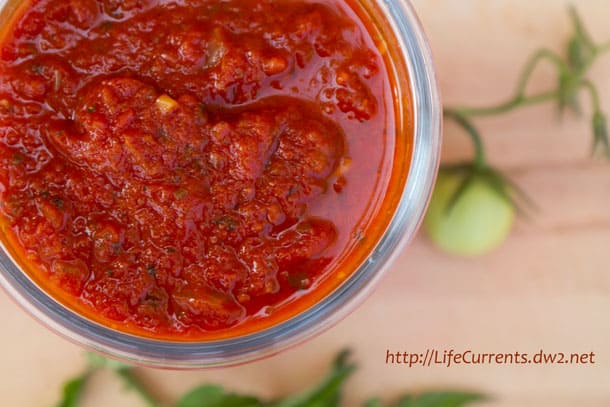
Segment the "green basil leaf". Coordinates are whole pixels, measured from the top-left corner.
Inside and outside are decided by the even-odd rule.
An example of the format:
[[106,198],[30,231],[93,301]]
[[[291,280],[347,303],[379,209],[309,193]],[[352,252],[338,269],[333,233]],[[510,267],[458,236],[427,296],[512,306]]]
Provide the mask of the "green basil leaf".
[[177,407],[259,407],[263,405],[257,398],[251,396],[239,395],[231,393],[226,393],[222,387],[211,385],[205,385],[194,389],[186,395],[178,402]]
[[474,402],[482,401],[486,398],[480,394],[465,392],[428,392],[417,395],[408,395],[403,397],[399,401],[392,405],[392,407],[460,407],[465,406]]
[[89,373],[86,373],[69,381],[64,385],[62,393],[62,400],[55,407],[78,407],[79,403],[82,393],[84,387],[89,377]]
[[331,371],[323,381],[316,387],[299,395],[268,404],[268,406],[279,407],[336,407],[340,405],[343,387],[346,381],[356,368],[355,365],[348,361],[349,355],[349,351],[343,351],[337,358],[334,363]]
[[380,400],[378,399],[370,399],[363,404],[363,407],[382,407],[382,404]]

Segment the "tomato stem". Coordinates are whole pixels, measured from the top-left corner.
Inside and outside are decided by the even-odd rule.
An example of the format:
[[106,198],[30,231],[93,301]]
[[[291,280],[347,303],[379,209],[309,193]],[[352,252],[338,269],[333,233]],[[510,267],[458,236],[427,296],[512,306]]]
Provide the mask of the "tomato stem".
[[486,167],[485,150],[481,135],[465,114],[458,110],[448,109],[444,109],[444,115],[445,117],[453,120],[463,128],[470,137],[474,145],[475,154],[474,155],[474,166],[479,169],[482,169]]
[[530,105],[534,105],[549,101],[556,100],[558,96],[556,91],[550,91],[526,97],[519,95],[510,100],[494,106],[479,108],[468,108],[450,109],[458,112],[462,117],[487,116],[497,115],[509,112],[518,108]]
[[601,111],[601,104],[599,94],[596,88],[589,79],[583,79],[580,83],[581,87],[588,91],[591,99],[591,102],[594,112],[598,112]]
[[575,32],[575,36],[579,37],[585,44],[591,48],[595,48],[596,46],[594,41],[592,37],[589,33],[584,24],[575,6],[571,4],[568,8],[568,12]]
[[[483,140],[473,121],[477,117],[485,117],[505,114],[520,108],[554,101],[560,109],[567,107],[578,113],[580,112],[579,91],[584,90],[588,92],[593,112],[592,126],[594,142],[593,151],[600,150],[610,158],[610,144],[606,116],[602,113],[600,98],[597,88],[586,76],[593,63],[604,53],[610,51],[610,42],[599,44],[595,43],[574,7],[569,7],[569,14],[573,30],[564,58],[554,51],[544,48],[540,49],[532,54],[527,61],[518,79],[516,88],[512,97],[501,103],[486,107],[449,107],[444,109],[445,118],[453,120],[469,135],[474,147],[474,156],[471,166],[474,172],[482,173],[487,170],[493,171],[487,165]],[[543,62],[547,62],[555,69],[557,76],[555,88],[543,92],[527,95],[528,87],[536,70]],[[495,185],[516,208],[515,203],[506,191],[518,192],[523,197],[524,193],[502,176],[495,176]]]

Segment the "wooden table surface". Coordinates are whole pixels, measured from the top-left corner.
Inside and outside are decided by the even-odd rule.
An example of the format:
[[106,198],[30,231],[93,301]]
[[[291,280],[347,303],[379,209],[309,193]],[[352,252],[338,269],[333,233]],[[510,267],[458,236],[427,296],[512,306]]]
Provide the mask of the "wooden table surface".
[[[477,389],[495,398],[481,407],[610,406],[610,163],[589,159],[591,139],[587,120],[568,116],[559,124],[553,106],[544,106],[480,122],[485,133],[490,159],[513,176],[542,208],[533,220],[520,222],[506,244],[489,256],[468,260],[447,256],[433,248],[424,236],[419,236],[397,261],[374,295],[350,317],[313,341],[275,357],[241,367],[200,372],[142,371],[142,375],[166,400],[174,400],[189,387],[202,382],[212,382],[270,397],[295,391],[315,382],[338,350],[346,346],[353,348],[360,369],[350,382],[347,393],[347,406],[376,394],[390,399],[401,391],[448,387]],[[491,103],[511,94],[518,72],[528,55],[542,44],[560,50],[569,32],[565,3],[557,0],[415,0],[415,4],[428,33],[435,57],[445,103]],[[0,405],[15,407],[51,406],[57,399],[60,383],[84,367],[81,350],[38,325],[1,293],[0,298]],[[587,352],[596,352],[596,364],[579,366],[474,366],[418,368],[385,365],[385,354],[387,349],[421,352],[428,348],[473,350],[479,352]],[[140,406],[138,398],[124,392],[112,377],[103,373],[94,379],[87,396],[85,406]],[[575,0],[595,38],[610,39],[610,3],[606,0]],[[469,155],[468,142],[453,126],[447,126],[443,159],[454,160]],[[599,84],[605,106],[610,112],[610,55],[595,66],[591,77]],[[532,88],[541,90],[552,81],[551,71],[542,69]]]

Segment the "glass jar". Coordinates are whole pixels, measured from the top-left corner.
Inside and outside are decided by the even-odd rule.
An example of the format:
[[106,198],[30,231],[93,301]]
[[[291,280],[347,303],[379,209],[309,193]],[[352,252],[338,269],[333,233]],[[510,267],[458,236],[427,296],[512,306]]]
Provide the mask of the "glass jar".
[[[408,123],[414,130],[411,154],[405,156],[404,168],[409,171],[397,207],[385,232],[365,261],[334,291],[305,311],[272,327],[245,336],[206,342],[177,342],[148,339],[120,332],[91,321],[60,304],[39,288],[11,257],[3,245],[0,254],[0,282],[7,292],[28,312],[52,330],[70,340],[91,350],[132,363],[156,367],[190,369],[238,364],[271,355],[315,336],[339,321],[364,300],[408,242],[413,238],[423,218],[437,172],[441,137],[441,108],[431,55],[422,28],[412,7],[406,0],[358,0],[359,5],[383,38],[387,51],[387,62],[395,80],[395,109],[398,113],[398,131]],[[23,0],[0,1],[0,21],[7,22]],[[396,137],[407,137],[403,133]],[[406,115],[407,107],[411,113]]]

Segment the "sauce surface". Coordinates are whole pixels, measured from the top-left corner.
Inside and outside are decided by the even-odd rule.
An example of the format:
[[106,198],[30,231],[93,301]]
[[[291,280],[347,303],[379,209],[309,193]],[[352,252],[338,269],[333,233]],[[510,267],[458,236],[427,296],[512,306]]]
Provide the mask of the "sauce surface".
[[6,30],[0,54],[0,203],[6,243],[16,251],[31,276],[57,299],[100,323],[127,332],[150,337],[193,340],[213,338],[254,331],[294,314],[347,278],[377,238],[367,230],[388,187],[395,147],[395,121],[389,73],[368,27],[344,1],[266,0],[41,0],[28,3]]

